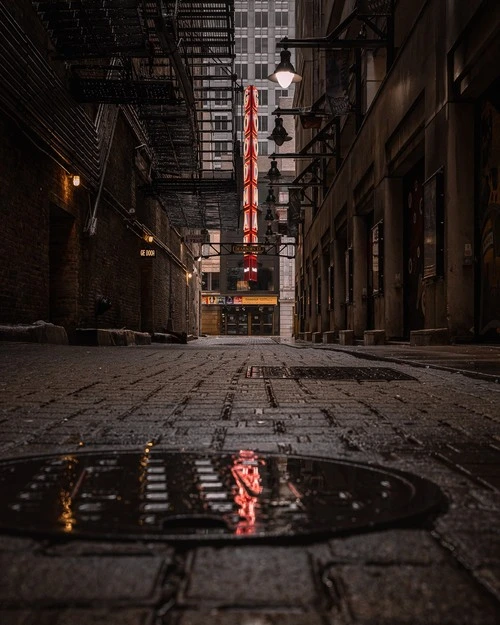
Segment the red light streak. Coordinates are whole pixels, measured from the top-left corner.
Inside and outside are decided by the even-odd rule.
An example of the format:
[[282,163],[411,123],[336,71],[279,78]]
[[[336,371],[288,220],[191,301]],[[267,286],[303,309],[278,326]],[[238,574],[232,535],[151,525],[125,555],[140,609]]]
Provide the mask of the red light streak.
[[[244,216],[243,243],[258,243],[258,190],[257,186],[258,174],[257,158],[258,154],[258,89],[254,86],[249,86],[245,89],[244,108],[244,175],[243,206]],[[257,281],[257,254],[244,254],[244,281]]]
[[235,503],[239,506],[238,513],[240,520],[237,525],[235,531],[237,535],[251,534],[255,532],[256,516],[256,508],[258,501],[258,495],[262,493],[261,479],[259,471],[259,461],[257,456],[254,452],[241,450],[237,458],[235,458],[233,466],[231,470],[237,486],[237,491],[234,497]]

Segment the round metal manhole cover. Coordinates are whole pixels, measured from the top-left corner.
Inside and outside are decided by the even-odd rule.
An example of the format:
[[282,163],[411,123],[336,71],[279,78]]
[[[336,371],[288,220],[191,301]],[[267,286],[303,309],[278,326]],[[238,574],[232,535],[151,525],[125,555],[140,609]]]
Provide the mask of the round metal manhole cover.
[[162,452],[147,448],[141,452],[78,453],[18,459],[0,462],[0,528],[5,531],[87,538],[169,540],[217,540],[301,536],[320,533],[344,533],[357,532],[397,523],[430,511],[444,500],[437,485],[411,474],[356,463],[299,456],[263,454],[250,451],[217,454]]

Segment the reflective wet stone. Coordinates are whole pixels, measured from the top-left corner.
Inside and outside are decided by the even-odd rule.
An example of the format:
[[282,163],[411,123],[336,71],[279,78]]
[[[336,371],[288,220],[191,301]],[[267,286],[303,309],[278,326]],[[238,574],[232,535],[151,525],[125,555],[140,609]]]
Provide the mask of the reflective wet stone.
[[[0,462],[0,528],[6,531],[82,537],[166,540],[215,540],[273,538],[319,534],[353,533],[421,518],[423,514],[433,511],[445,500],[435,484],[410,474],[363,464],[288,455],[259,454],[250,450],[220,454],[157,452],[153,449],[148,452],[82,453],[22,459]],[[52,478],[47,481],[40,480],[48,471]]]
[[331,380],[380,381],[405,380],[417,380],[413,377],[393,369],[385,367],[292,367],[266,366],[248,366],[246,374],[246,378],[269,379],[308,379]]

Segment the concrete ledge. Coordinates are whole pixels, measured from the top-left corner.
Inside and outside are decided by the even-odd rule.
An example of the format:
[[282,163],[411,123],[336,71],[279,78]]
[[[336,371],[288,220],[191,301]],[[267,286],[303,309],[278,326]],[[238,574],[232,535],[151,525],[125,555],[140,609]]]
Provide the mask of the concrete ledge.
[[68,345],[68,337],[64,327],[42,321],[38,321],[32,324],[22,325],[0,325],[0,340],[7,341],[19,341]]
[[77,345],[102,346],[116,346],[143,345],[151,343],[151,337],[148,333],[138,332],[126,329],[107,329],[85,328],[79,328],[75,330],[75,341]]
[[336,332],[334,331],[327,331],[323,333],[323,343],[334,343],[336,338]]
[[133,332],[135,341],[136,346],[137,345],[150,345],[152,341],[151,336],[149,333],[145,332]]
[[316,344],[318,343],[322,343],[323,341],[323,333],[321,332],[313,332],[312,335],[312,342]]
[[429,329],[415,330],[410,332],[410,346],[448,345],[450,342],[449,332],[447,328],[437,328],[433,329]]
[[365,330],[364,333],[364,346],[375,345],[383,345],[386,343],[385,330]]
[[179,336],[173,334],[167,333],[154,333],[152,336],[152,341],[160,343],[170,343],[183,344],[187,342],[187,338],[185,339]]
[[340,330],[339,333],[339,344],[342,345],[354,345],[354,331],[352,330]]

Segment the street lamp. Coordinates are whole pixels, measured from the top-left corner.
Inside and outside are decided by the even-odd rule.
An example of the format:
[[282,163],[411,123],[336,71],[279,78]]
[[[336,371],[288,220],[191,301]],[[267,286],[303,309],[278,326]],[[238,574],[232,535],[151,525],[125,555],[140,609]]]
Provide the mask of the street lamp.
[[279,146],[283,145],[283,143],[292,139],[293,138],[288,135],[287,131],[283,125],[283,119],[278,116],[275,120],[275,126],[271,134],[267,139],[272,140]]
[[268,169],[267,178],[268,178],[272,181],[276,181],[277,180],[281,177],[281,173],[278,168],[277,165],[277,161],[273,159],[272,161],[271,159],[271,166],[269,170]]
[[281,88],[286,89],[293,83],[301,82],[302,78],[299,74],[297,74],[293,65],[291,62],[291,55],[286,46],[286,42],[287,38],[282,39],[284,48],[280,54],[280,62],[277,66],[274,73],[267,77],[268,79],[279,84]]
[[271,186],[270,185],[268,194],[265,200],[265,203],[269,205],[274,204],[276,204],[276,198],[274,194],[273,187]]

